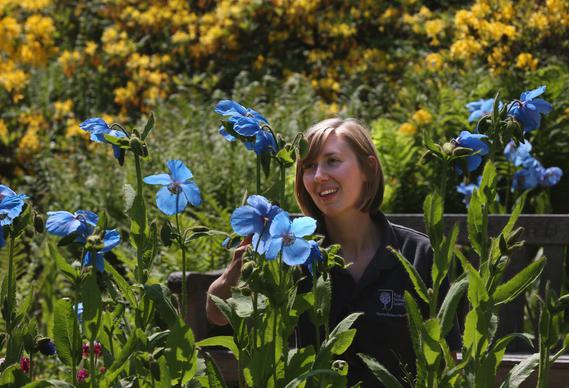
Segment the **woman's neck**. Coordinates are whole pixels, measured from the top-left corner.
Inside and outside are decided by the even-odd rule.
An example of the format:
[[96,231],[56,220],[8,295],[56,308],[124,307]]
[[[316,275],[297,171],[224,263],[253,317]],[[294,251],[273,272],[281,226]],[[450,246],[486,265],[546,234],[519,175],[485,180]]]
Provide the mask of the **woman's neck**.
[[357,261],[359,258],[369,256],[371,251],[372,256],[379,245],[379,231],[370,214],[359,211],[354,212],[341,217],[325,217],[326,233],[331,243],[341,244],[343,253],[347,256],[348,261]]

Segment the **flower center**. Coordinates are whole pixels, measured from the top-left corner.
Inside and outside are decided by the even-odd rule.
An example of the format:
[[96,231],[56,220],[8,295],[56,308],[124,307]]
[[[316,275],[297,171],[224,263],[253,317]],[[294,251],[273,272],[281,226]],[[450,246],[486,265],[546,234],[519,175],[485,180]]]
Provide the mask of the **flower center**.
[[182,188],[180,187],[179,183],[175,182],[173,183],[172,183],[168,186],[168,190],[173,194],[179,194],[182,192]]
[[292,245],[294,242],[296,238],[293,233],[289,233],[283,236],[283,245],[288,246]]

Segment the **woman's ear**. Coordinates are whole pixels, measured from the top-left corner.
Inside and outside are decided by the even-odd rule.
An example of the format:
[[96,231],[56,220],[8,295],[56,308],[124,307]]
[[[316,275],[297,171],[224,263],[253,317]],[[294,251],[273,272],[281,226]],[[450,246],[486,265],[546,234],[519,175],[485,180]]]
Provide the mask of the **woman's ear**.
[[369,155],[368,158],[368,162],[370,166],[374,172],[377,172],[379,165],[377,158],[375,155]]

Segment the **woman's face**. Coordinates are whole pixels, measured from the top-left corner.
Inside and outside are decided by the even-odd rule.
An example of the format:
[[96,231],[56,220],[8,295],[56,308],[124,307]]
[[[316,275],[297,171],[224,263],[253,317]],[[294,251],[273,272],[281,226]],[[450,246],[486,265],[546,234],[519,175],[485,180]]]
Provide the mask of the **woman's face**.
[[361,169],[356,155],[340,134],[332,133],[327,139],[320,153],[315,160],[304,164],[303,173],[303,181],[305,188],[320,211],[327,217],[339,216],[349,211],[357,210],[361,196],[362,190],[366,177]]

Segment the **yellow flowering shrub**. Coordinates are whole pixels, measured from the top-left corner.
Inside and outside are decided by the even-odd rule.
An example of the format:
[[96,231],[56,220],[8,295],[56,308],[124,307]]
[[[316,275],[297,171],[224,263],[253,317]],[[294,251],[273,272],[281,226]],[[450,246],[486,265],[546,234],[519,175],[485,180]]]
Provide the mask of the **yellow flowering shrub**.
[[417,127],[412,123],[406,122],[401,125],[398,130],[399,132],[400,133],[404,135],[409,136],[415,135],[417,131]]

